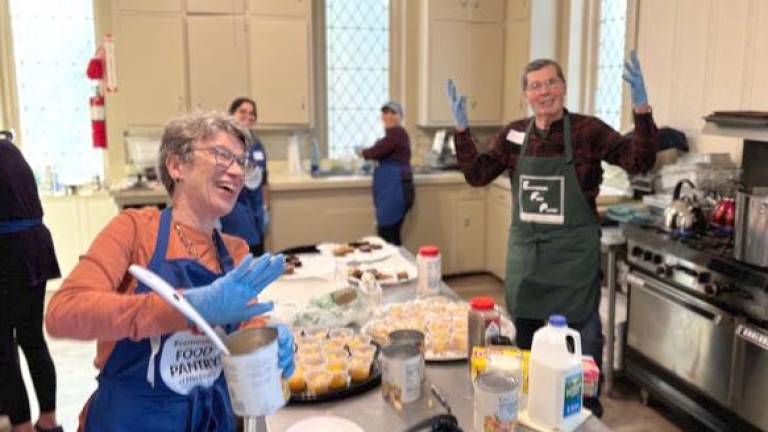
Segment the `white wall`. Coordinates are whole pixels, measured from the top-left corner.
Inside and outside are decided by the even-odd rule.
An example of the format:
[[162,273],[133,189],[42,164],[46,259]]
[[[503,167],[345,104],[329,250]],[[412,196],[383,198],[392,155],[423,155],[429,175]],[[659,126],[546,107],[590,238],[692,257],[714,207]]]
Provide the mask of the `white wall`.
[[704,124],[702,117],[715,110],[768,110],[768,34],[768,0],[640,0],[639,7],[637,47],[646,79],[647,90],[657,123],[681,129],[689,138],[693,152],[729,152],[736,163],[741,161],[741,143],[736,139],[702,136],[700,132]]

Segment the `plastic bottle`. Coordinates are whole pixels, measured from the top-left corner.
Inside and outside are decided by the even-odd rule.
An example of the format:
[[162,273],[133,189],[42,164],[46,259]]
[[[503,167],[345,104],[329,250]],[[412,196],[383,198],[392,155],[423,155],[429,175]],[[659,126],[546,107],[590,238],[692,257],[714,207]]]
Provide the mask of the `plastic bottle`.
[[[582,358],[580,334],[567,326],[565,317],[561,315],[551,315],[548,324],[534,333],[530,359],[529,378],[528,415],[531,421],[542,427],[567,431],[574,429],[581,421],[583,382]],[[573,353],[569,350],[567,340],[570,336],[573,341]]]
[[471,308],[468,315],[468,339],[467,337],[468,358],[471,358],[472,351],[475,346],[485,346],[489,344],[490,340],[500,334],[500,314],[495,308],[495,302],[491,297],[474,297],[470,301]]
[[439,293],[442,279],[441,272],[441,258],[439,248],[435,246],[422,246],[419,250],[417,258],[418,274],[417,296],[421,298]]

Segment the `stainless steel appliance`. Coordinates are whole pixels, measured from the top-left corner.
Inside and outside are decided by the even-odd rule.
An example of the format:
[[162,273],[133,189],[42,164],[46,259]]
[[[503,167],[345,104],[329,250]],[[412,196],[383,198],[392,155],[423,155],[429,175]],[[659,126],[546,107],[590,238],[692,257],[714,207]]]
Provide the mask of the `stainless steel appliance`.
[[[627,374],[644,388],[672,407],[689,415],[711,430],[747,430],[758,427],[766,429],[765,418],[755,417],[768,409],[768,353],[755,355],[753,344],[745,348],[745,339],[738,334],[745,325],[768,334],[768,270],[742,264],[732,259],[732,245],[729,237],[718,237],[706,234],[696,237],[679,238],[656,227],[629,226],[623,231],[628,243],[629,281],[630,289],[625,360]],[[760,381],[752,377],[762,377],[765,381],[760,389],[744,388]]]
[[750,324],[742,323],[737,326],[736,332],[735,361],[740,367],[736,370],[732,405],[737,414],[763,430],[768,430],[768,404],[766,404],[766,394],[768,387],[768,330]]
[[757,266],[768,267],[768,187],[752,188],[749,192],[740,190],[737,194],[734,255],[736,259]]

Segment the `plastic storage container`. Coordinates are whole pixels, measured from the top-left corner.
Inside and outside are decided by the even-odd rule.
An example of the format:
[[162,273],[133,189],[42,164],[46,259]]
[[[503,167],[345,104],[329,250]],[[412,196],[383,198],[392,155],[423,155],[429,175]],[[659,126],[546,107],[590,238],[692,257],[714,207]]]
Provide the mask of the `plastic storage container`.
[[467,340],[468,358],[471,358],[473,347],[478,346],[486,346],[493,337],[500,335],[500,315],[495,306],[495,301],[489,297],[476,297],[470,300],[470,304],[471,308],[468,314],[468,338]]
[[423,297],[439,293],[442,278],[441,273],[441,255],[438,247],[434,246],[422,246],[419,250],[417,258],[418,274],[417,296]]
[[[535,332],[533,338],[529,370],[529,394],[527,406],[528,416],[532,422],[545,428],[569,431],[577,427],[581,419],[583,384],[583,371],[580,335],[577,331],[567,327],[565,317],[561,315],[551,315],[548,324]],[[573,339],[573,352],[568,349],[568,337]]]

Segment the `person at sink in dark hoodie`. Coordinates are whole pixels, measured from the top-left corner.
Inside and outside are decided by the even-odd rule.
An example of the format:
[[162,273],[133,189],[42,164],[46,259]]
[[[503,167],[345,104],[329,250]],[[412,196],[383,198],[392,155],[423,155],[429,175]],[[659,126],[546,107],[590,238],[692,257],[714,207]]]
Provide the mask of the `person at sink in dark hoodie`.
[[357,149],[358,154],[367,160],[373,160],[377,162],[373,175],[373,197],[376,215],[377,234],[386,241],[395,245],[401,245],[401,229],[406,215],[413,204],[415,196],[415,191],[410,161],[411,155],[410,141],[407,131],[402,127],[403,111],[401,104],[394,101],[389,101],[381,107],[381,118],[385,131],[385,136],[378,140],[372,147]]
[[[625,66],[624,77],[630,88],[635,129],[633,138],[626,138],[596,117],[569,112],[564,106],[567,85],[561,66],[552,60],[538,59],[525,66],[522,75],[522,88],[534,117],[515,120],[502,128],[491,138],[487,152],[479,153],[470,129],[465,107],[466,98],[460,95],[454,83],[448,80],[448,92],[456,130],[456,148],[459,165],[468,184],[479,187],[488,184],[505,171],[509,172],[513,193],[512,219],[509,234],[505,290],[506,308],[514,318],[517,331],[516,342],[522,349],[530,349],[534,332],[544,325],[551,314],[566,315],[570,327],[580,332],[583,353],[594,357],[598,367],[602,366],[603,338],[599,312],[601,274],[600,265],[600,229],[597,221],[596,200],[602,178],[601,161],[620,166],[630,173],[643,173],[652,168],[659,145],[657,130],[648,101],[638,58],[634,50]],[[603,413],[598,398],[585,398],[584,405],[599,416]]]
[[258,115],[255,100],[245,97],[239,97],[232,102],[228,111],[239,125],[251,132],[252,143],[248,150],[248,158],[253,167],[245,177],[245,185],[238,197],[237,202],[230,213],[221,219],[221,226],[222,232],[242,238],[248,245],[251,253],[255,256],[259,256],[264,253],[264,237],[269,224],[267,158],[264,147],[253,131]]

